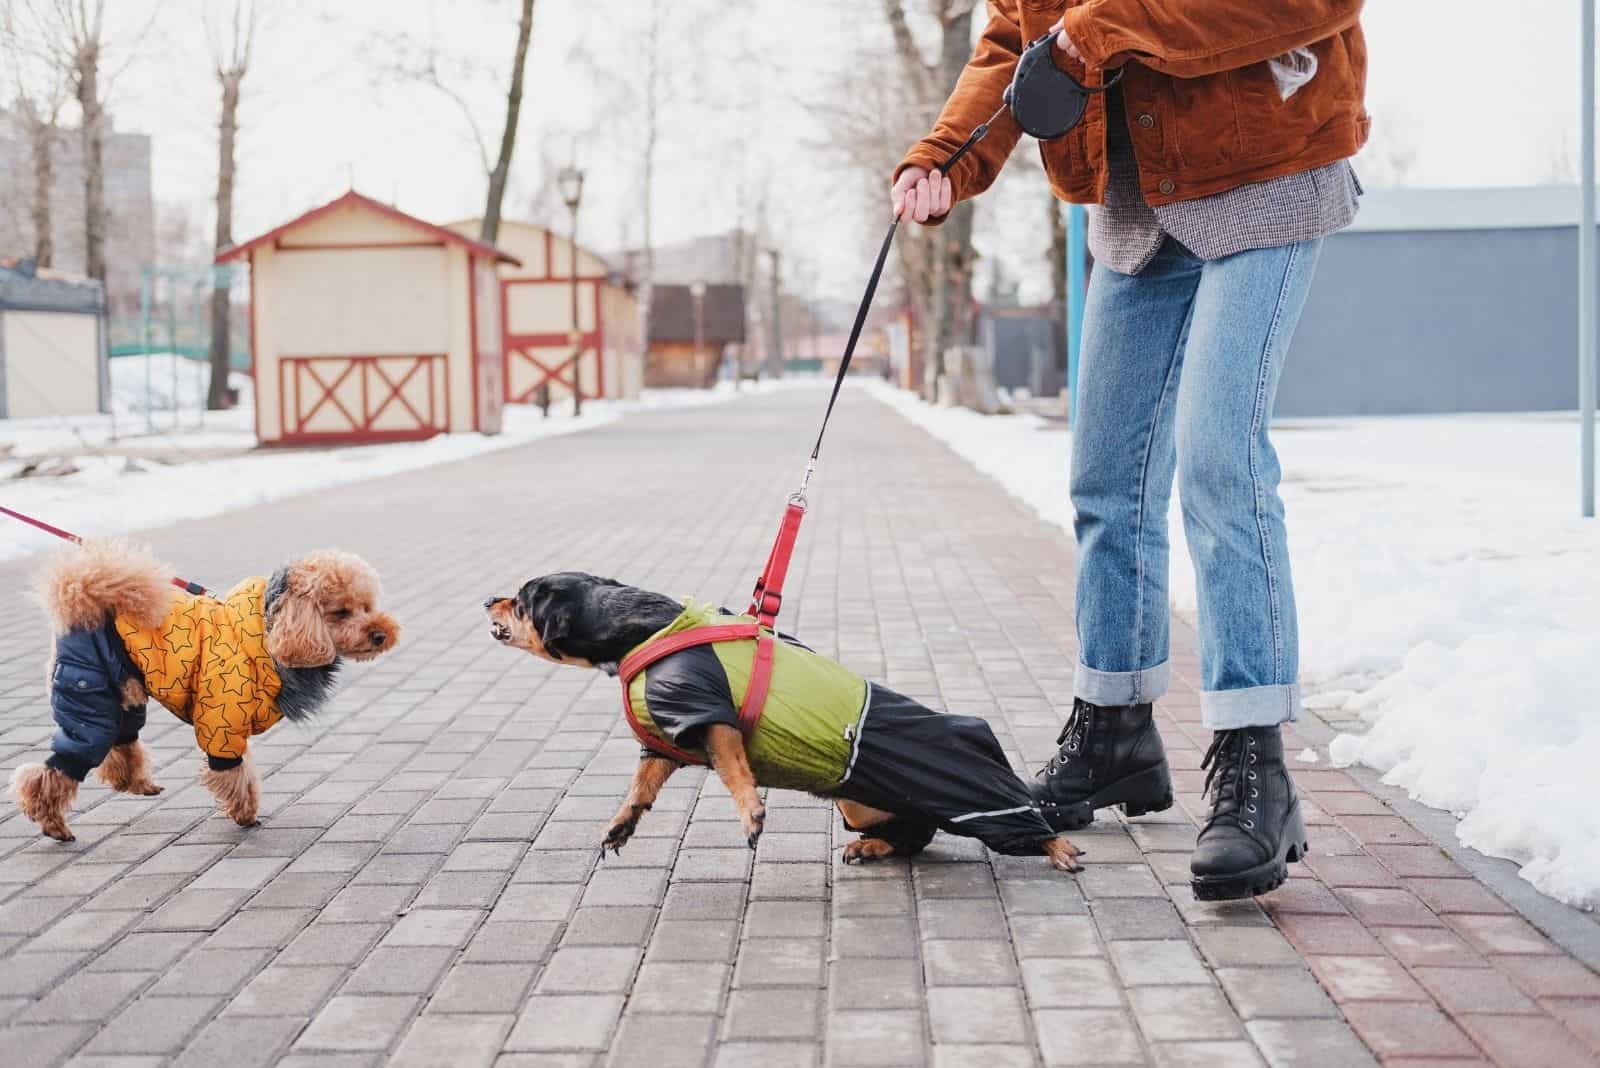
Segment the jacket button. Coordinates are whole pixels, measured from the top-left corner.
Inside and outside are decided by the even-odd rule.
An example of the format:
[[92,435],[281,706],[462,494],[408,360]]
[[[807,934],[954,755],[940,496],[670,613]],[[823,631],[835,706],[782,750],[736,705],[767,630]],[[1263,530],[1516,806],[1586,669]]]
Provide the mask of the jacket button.
[[1137,122],[1142,128],[1149,129],[1154,127],[1155,123],[1154,117],[1149,112],[1138,116]]
[[87,689],[89,684],[87,680],[81,679],[77,681],[77,687],[80,689]]
[[1175,191],[1175,184],[1170,180],[1162,180],[1159,184],[1158,188],[1161,193],[1165,195],[1169,195]]

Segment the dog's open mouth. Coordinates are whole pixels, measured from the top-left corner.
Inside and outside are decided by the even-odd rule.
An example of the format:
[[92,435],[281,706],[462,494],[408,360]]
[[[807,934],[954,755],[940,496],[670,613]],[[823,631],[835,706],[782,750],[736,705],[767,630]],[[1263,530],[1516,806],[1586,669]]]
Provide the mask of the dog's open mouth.
[[495,640],[503,643],[509,641],[512,636],[510,629],[504,625],[498,622],[491,622],[490,627],[491,635]]

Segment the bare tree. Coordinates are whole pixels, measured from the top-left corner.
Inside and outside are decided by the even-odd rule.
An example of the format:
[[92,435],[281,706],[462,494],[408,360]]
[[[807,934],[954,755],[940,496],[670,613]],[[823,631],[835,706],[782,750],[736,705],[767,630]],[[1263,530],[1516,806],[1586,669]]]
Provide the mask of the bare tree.
[[29,216],[34,235],[32,255],[38,266],[51,267],[54,256],[53,225],[50,194],[54,179],[54,145],[58,134],[60,114],[68,97],[68,85],[60,67],[52,61],[40,38],[40,27],[24,17],[32,12],[7,6],[0,9],[0,54],[12,75],[12,90],[19,122],[28,145],[33,183],[29,200]]
[[485,66],[474,58],[453,56],[443,48],[435,31],[419,42],[414,34],[400,32],[384,35],[383,53],[392,57],[385,65],[389,77],[428,86],[446,97],[460,113],[474,143],[488,185],[479,238],[488,244],[496,242],[512,165],[521,110],[527,56],[531,45],[535,0],[520,0],[520,13],[511,68],[506,77],[505,107],[497,152],[491,162],[488,141],[472,98],[471,83],[485,79]]
[[[152,4],[142,29],[123,43],[114,43],[107,37],[107,0],[10,0],[16,9],[23,11],[38,30],[40,45],[48,62],[60,72],[79,107],[84,175],[86,274],[104,283],[106,276],[105,243],[108,226],[104,186],[104,130],[106,106],[118,78],[132,60],[159,13],[159,0]],[[120,67],[106,69],[107,56],[118,49],[126,53]]]
[[497,240],[503,202],[514,150],[521,105],[526,61],[531,37],[535,0],[521,0],[521,12],[507,96],[507,103],[497,159],[489,172],[489,183],[479,240],[492,245]]
[[[233,244],[232,226],[235,173],[235,149],[239,126],[238,115],[242,82],[249,69],[258,23],[258,11],[254,0],[234,0],[230,18],[225,28],[215,25],[215,6],[207,2],[202,8],[214,72],[221,90],[216,197],[215,249],[219,252]],[[210,300],[211,327],[209,346],[210,378],[206,405],[215,411],[229,406],[230,336],[230,288],[227,272],[216,271]]]

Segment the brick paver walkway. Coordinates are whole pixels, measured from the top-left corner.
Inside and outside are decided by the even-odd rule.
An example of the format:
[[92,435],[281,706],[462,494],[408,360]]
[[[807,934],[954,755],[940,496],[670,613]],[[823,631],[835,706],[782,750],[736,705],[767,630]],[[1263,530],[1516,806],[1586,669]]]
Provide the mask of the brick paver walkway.
[[[379,565],[407,632],[398,653],[350,672],[332,712],[310,729],[281,725],[256,746],[267,798],[265,824],[248,833],[211,814],[187,731],[158,711],[147,734],[168,793],[147,801],[85,788],[74,847],[41,840],[19,816],[0,816],[0,1064],[224,1064],[584,1065],[1175,1064],[1351,1065],[1434,1057],[1428,1063],[1591,1064],[1600,1048],[1600,983],[1342,771],[1295,769],[1315,817],[1312,863],[1261,904],[1197,905],[1186,887],[1205,733],[1198,727],[1192,635],[1178,626],[1180,693],[1163,704],[1163,728],[1183,799],[1170,813],[1125,824],[1108,815],[1081,836],[1089,867],[1077,879],[942,836],[920,862],[845,869],[836,858],[845,834],[829,808],[802,795],[774,794],[759,851],[743,849],[732,806],[713,777],[680,773],[621,857],[597,864],[596,844],[637,756],[618,716],[615,683],[597,674],[547,668],[490,642],[478,602],[541,570],[577,566],[660,589],[743,603],[821,401],[803,392],[775,394],[717,409],[641,415],[602,430],[157,532],[154,543],[187,572],[221,585],[276,564],[281,551],[334,543],[363,552]],[[1071,544],[929,438],[866,398],[846,397],[795,567],[785,622],[855,668],[934,705],[988,716],[1019,764],[1041,762],[1071,701]],[[20,598],[28,567],[0,567],[0,769],[40,756],[51,732],[40,680],[44,625]]]

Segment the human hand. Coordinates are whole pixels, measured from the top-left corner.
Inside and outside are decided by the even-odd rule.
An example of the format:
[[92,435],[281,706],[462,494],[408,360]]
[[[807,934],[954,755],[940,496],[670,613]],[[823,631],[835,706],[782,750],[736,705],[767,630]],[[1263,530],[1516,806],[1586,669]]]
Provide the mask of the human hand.
[[1049,29],[1055,34],[1054,47],[1062,52],[1070,58],[1080,63],[1085,62],[1082,56],[1063,28],[1062,20],[1058,19]]
[[894,216],[902,219],[909,217],[916,222],[925,223],[929,218],[946,214],[952,206],[953,188],[950,179],[945,175],[916,166],[906,166],[891,187],[891,200]]

